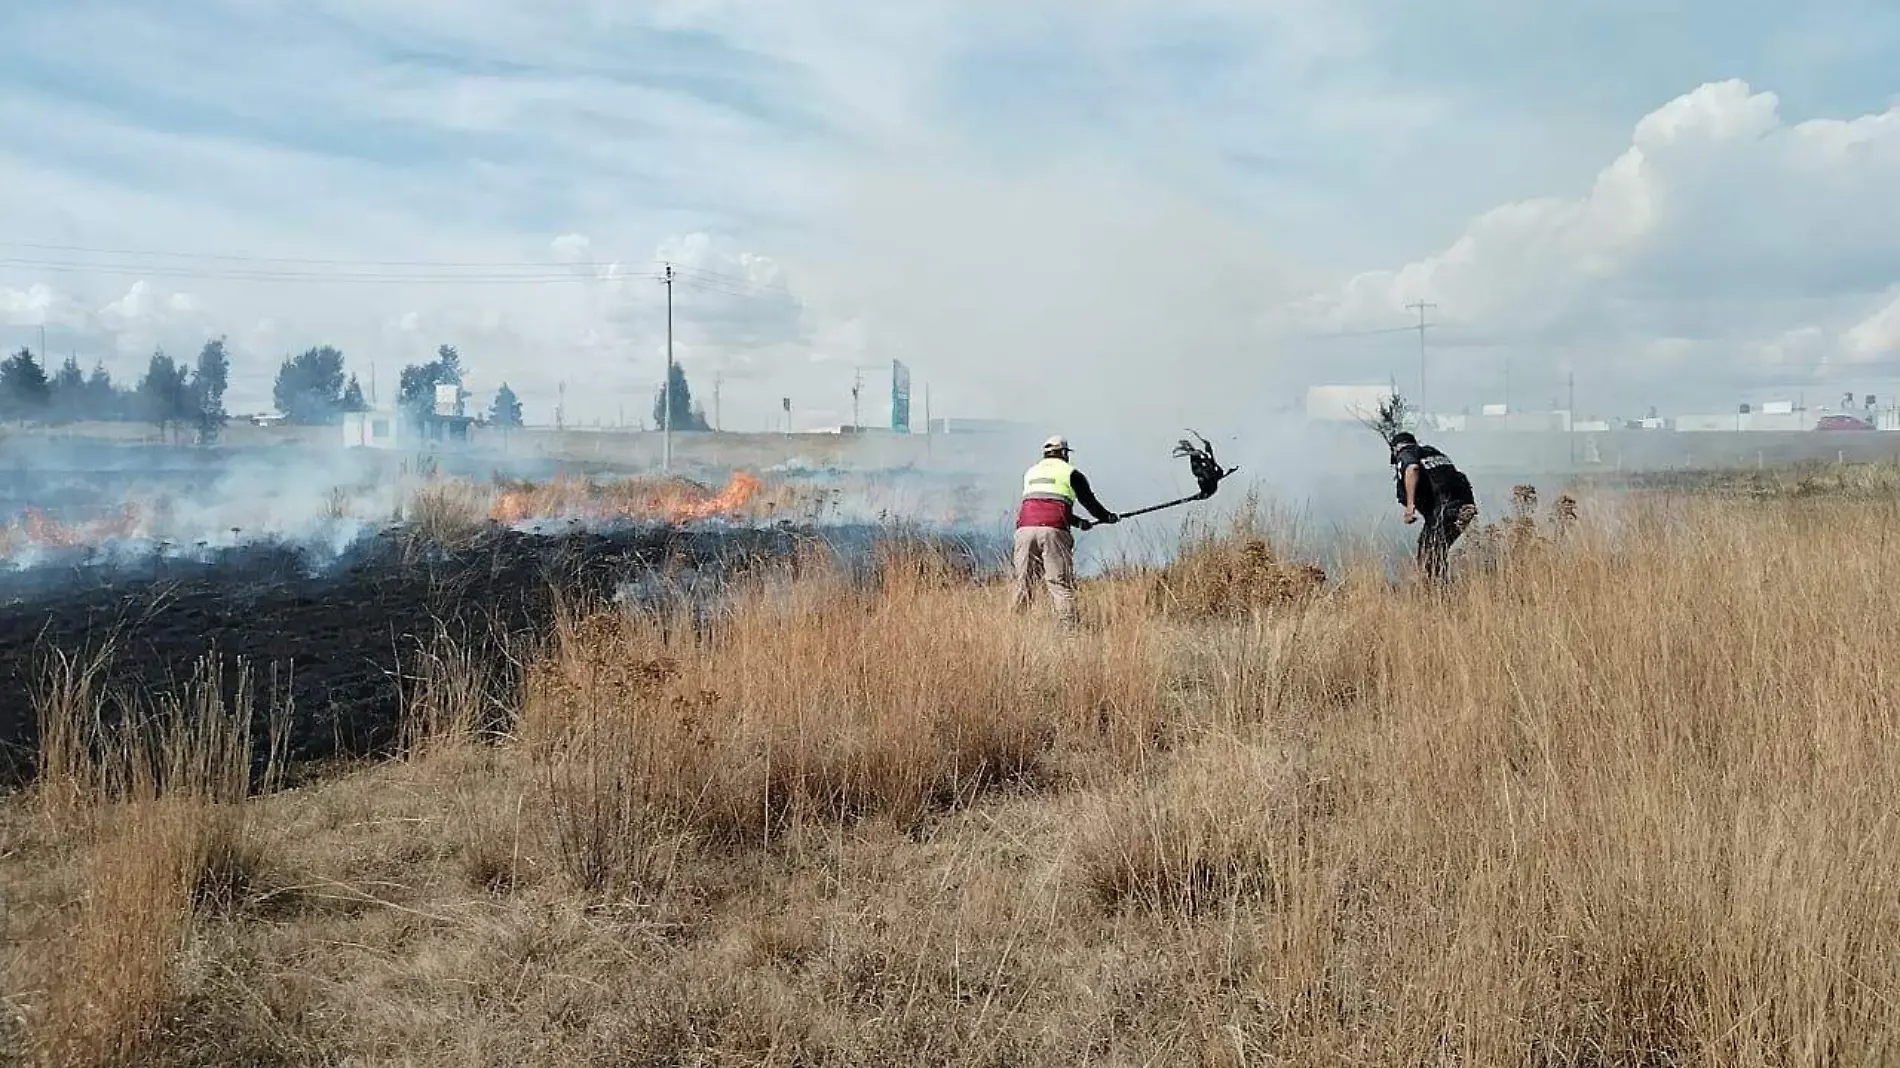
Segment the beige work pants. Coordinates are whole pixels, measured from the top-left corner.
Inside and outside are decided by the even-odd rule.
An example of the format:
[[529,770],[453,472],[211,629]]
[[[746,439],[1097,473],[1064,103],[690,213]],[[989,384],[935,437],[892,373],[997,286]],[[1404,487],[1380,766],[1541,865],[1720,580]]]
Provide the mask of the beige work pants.
[[1017,528],[1014,537],[1014,587],[1010,609],[1015,612],[1023,612],[1034,598],[1034,585],[1039,577],[1047,585],[1058,621],[1063,627],[1074,627],[1077,622],[1074,563],[1074,539],[1071,531],[1044,527]]

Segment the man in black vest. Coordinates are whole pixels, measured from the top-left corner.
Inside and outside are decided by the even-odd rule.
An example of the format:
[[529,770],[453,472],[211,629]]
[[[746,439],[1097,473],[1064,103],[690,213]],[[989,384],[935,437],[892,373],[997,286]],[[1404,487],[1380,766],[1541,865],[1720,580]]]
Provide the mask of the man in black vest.
[[1446,577],[1449,549],[1476,518],[1477,510],[1471,484],[1446,455],[1432,446],[1420,445],[1410,432],[1399,432],[1390,439],[1391,461],[1394,466],[1397,498],[1404,507],[1404,522],[1409,525],[1423,517],[1425,524],[1418,541],[1417,560],[1426,577],[1439,581]]

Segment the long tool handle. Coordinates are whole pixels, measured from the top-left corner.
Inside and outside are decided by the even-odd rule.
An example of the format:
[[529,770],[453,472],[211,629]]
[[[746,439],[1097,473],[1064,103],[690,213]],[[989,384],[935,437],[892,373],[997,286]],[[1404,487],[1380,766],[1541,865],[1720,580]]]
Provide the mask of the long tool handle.
[[1119,513],[1120,518],[1125,519],[1200,500],[1206,499],[1205,495],[1197,494],[1131,511]]

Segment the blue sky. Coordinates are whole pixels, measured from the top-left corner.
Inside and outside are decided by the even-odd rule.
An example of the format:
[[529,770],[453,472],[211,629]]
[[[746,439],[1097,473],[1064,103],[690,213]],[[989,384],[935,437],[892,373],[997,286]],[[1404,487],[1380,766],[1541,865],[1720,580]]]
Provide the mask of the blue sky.
[[1855,0],[1802,5],[1350,0],[858,4],[455,0],[18,1],[0,12],[0,325],[11,345],[49,338],[131,375],[154,345],[190,351],[210,332],[232,337],[240,401],[263,402],[274,362],[289,350],[334,342],[383,381],[445,340],[461,346],[482,390],[508,379],[543,419],[565,381],[574,419],[641,411],[664,358],[658,258],[681,261],[678,353],[696,380],[722,375],[727,422],[763,426],[788,394],[811,423],[847,418],[853,369],[903,357],[932,383],[939,412],[1093,418],[1202,411],[1236,422],[1314,382],[1415,374],[1415,338],[1362,333],[1405,322],[1407,300],[1437,301],[1433,396],[1483,403],[1505,359],[1528,391],[1580,373],[1580,400],[1601,407],[1720,401],[1745,389],[1891,375],[1900,335],[1900,216],[1887,207],[1900,174],[1900,8]]

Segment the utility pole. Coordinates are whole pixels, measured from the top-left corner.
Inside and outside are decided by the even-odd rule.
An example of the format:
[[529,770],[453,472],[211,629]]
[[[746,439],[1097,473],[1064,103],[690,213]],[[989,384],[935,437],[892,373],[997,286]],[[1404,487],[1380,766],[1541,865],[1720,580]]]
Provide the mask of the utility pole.
[[1576,465],[1576,457],[1574,431],[1574,426],[1576,419],[1574,380],[1574,370],[1567,372],[1568,410],[1567,423],[1570,463],[1573,471]]
[[1419,320],[1417,328],[1419,335],[1420,382],[1418,398],[1418,409],[1423,415],[1426,401],[1426,330],[1431,324],[1426,321],[1426,309],[1436,309],[1437,304],[1419,300],[1407,305],[1407,309],[1413,309],[1418,312]]
[[713,426],[715,431],[719,431],[722,427],[721,410],[720,403],[723,372],[715,372],[714,389],[714,415]]
[[662,427],[663,431],[663,472],[670,472],[671,454],[671,382],[673,367],[673,270],[670,262],[665,264],[663,279],[666,289],[667,324],[666,341],[666,367],[663,391]]
[[564,430],[565,422],[565,382],[558,382],[558,398],[556,412],[556,428],[558,432]]
[[40,347],[38,357],[42,365],[47,365],[49,358],[46,340],[46,329],[43,321],[39,326]]
[[852,428],[855,432],[861,425],[859,401],[862,381],[862,370],[854,370],[854,380],[851,392],[853,400],[853,412]]

